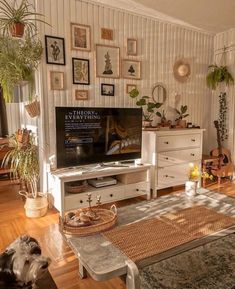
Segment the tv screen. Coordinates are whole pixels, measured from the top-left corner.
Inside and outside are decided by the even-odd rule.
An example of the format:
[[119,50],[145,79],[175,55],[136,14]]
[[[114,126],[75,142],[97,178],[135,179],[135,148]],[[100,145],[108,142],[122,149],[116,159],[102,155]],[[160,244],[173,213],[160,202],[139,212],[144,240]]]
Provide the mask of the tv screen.
[[56,107],[56,124],[57,168],[85,165],[86,164],[109,162],[136,159],[141,157],[142,125],[142,108],[100,108]]

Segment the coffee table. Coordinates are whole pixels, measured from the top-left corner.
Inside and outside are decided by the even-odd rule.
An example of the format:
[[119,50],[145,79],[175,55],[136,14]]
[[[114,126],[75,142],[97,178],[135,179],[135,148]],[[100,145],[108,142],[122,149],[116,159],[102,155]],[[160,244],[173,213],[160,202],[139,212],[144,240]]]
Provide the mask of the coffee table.
[[[84,237],[80,237],[65,235],[65,238],[79,260],[79,273],[81,278],[85,278],[88,272],[93,279],[98,281],[110,279],[116,277],[125,277],[126,289],[137,289],[140,287],[139,274],[139,269],[145,266],[155,263],[179,253],[189,250],[193,248],[222,237],[230,233],[235,232],[235,226],[229,228],[205,237],[197,239],[146,259],[138,263],[138,266],[110,242],[100,234]],[[173,194],[161,197],[157,199],[149,201],[145,201],[135,204],[123,207],[118,209],[118,225],[123,225],[145,219],[158,217],[164,214],[178,211],[190,207],[202,205],[229,216],[235,216],[235,206],[230,204],[206,195],[207,190],[201,189],[200,193],[193,197],[189,197],[182,193]]]

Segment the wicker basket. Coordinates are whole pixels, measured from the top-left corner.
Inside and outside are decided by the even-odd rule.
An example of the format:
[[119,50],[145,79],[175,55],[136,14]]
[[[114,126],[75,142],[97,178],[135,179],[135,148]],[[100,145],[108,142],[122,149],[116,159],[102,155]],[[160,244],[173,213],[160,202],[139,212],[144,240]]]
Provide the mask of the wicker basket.
[[40,104],[38,100],[36,100],[32,102],[26,105],[25,104],[25,108],[31,118],[33,118],[40,115]]
[[[59,222],[60,224],[60,228],[62,229],[63,233],[72,235],[81,236],[86,236],[96,234],[107,230],[111,228],[116,224],[117,220],[117,210],[115,205],[112,205],[110,209],[111,210],[105,209],[97,209],[93,208],[92,211],[96,213],[100,218],[100,219],[96,221],[95,220],[93,225],[88,226],[84,227],[77,227],[69,225],[65,221],[60,218]],[[88,208],[84,209],[82,209],[83,213],[90,209]]]
[[78,193],[84,192],[88,187],[88,186],[87,182],[82,182],[84,183],[78,182],[73,182],[75,183],[68,184],[66,185],[66,189],[67,193],[75,194]]

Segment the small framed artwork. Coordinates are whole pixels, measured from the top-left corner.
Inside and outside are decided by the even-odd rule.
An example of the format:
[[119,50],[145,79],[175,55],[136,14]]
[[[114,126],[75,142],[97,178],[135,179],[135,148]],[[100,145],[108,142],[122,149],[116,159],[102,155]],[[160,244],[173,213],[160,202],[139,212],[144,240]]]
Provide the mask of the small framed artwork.
[[45,41],[46,59],[46,63],[49,64],[61,65],[65,65],[65,49],[64,38],[57,37],[45,35]]
[[127,55],[132,55],[136,56],[137,54],[137,39],[132,38],[128,38],[127,41]]
[[141,79],[141,63],[140,61],[125,59],[122,62],[122,68],[123,78],[132,79]]
[[112,41],[113,39],[113,30],[111,29],[105,28],[101,28],[101,39],[110,40]]
[[75,90],[75,100],[87,100],[88,98],[88,90]]
[[115,90],[115,86],[112,84],[106,84],[102,83],[101,86],[101,95],[112,96],[114,96]]
[[75,50],[91,51],[91,33],[90,31],[91,29],[89,25],[86,25],[71,23],[71,48]]
[[120,48],[118,47],[105,45],[101,45],[97,44],[96,47],[96,76],[98,77],[111,78],[119,78],[120,76]]
[[78,84],[89,85],[90,83],[89,60],[87,59],[76,58],[72,58],[72,64],[73,80],[73,84]]
[[127,84],[126,87],[126,93],[130,94],[129,93],[134,89],[137,89],[137,85],[133,84]]
[[50,71],[50,78],[51,90],[64,90],[64,72],[56,71]]

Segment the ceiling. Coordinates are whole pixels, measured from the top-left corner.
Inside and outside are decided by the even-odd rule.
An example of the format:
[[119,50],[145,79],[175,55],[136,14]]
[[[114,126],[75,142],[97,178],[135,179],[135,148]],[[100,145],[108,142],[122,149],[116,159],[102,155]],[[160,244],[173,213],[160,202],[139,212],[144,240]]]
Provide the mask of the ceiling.
[[222,32],[231,28],[235,28],[235,0],[132,0],[135,2],[142,5],[146,6],[146,8],[155,10],[156,11],[167,15],[171,17],[179,20],[185,22],[180,24],[189,24],[193,26],[210,32],[217,33]]

